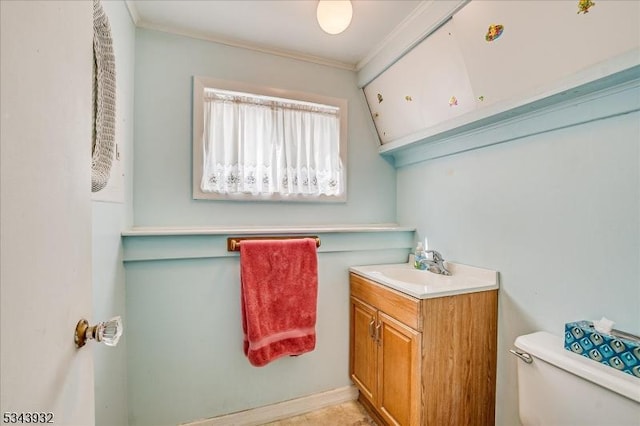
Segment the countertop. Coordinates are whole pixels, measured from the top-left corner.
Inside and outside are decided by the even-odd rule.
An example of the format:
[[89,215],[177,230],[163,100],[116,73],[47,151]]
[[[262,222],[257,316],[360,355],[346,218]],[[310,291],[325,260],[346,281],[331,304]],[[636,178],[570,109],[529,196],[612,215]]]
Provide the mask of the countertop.
[[494,290],[499,289],[499,277],[497,271],[451,262],[445,262],[446,268],[451,272],[450,276],[436,274],[428,271],[414,269],[411,255],[409,263],[357,266],[349,267],[349,271],[418,299],[424,299],[476,292]]

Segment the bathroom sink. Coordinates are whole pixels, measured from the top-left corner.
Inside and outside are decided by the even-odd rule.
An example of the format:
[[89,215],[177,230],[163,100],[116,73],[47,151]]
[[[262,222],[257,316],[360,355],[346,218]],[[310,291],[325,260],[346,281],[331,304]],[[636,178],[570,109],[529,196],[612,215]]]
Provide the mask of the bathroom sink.
[[445,266],[452,274],[448,276],[437,274],[428,271],[415,269],[410,259],[409,263],[359,266],[350,267],[350,271],[383,285],[420,299],[491,290],[498,289],[498,272],[452,262],[445,262]]
[[393,266],[381,268],[380,274],[381,274],[390,279],[404,282],[409,284],[422,285],[446,285],[450,283],[450,276],[435,274],[428,271],[407,267],[403,263],[402,266]]

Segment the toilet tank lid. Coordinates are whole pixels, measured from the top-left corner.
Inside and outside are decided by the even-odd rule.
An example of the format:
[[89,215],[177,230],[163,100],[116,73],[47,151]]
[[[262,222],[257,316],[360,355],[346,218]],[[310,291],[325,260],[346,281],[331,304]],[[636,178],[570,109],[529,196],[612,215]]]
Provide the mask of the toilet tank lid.
[[544,331],[518,336],[515,341],[515,346],[536,358],[551,364],[566,371],[640,403],[640,379],[572,352],[564,349],[564,339]]

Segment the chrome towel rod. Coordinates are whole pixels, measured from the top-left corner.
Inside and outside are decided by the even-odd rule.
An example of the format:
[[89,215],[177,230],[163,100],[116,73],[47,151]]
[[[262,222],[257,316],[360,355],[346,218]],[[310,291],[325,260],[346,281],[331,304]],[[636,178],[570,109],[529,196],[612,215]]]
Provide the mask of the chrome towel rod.
[[292,239],[296,239],[309,238],[314,239],[316,243],[316,247],[320,247],[321,241],[318,236],[298,235],[294,235],[292,236],[264,236],[242,237],[231,237],[227,238],[227,251],[239,251],[240,249],[241,241],[246,240],[273,240]]

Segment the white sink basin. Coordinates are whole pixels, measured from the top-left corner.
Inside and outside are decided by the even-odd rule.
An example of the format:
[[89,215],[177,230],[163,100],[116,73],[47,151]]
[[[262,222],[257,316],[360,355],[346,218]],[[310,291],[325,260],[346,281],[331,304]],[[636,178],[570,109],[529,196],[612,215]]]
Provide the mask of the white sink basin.
[[408,267],[404,263],[400,266],[390,266],[379,268],[380,269],[379,273],[390,279],[405,282],[408,284],[419,285],[445,285],[450,284],[450,276],[440,275]]
[[445,267],[451,272],[450,276],[442,275],[413,268],[413,263],[358,266],[351,267],[350,271],[386,286],[421,299],[498,289],[498,273],[494,271],[451,262],[445,262]]

